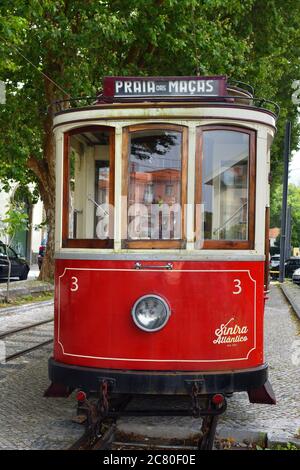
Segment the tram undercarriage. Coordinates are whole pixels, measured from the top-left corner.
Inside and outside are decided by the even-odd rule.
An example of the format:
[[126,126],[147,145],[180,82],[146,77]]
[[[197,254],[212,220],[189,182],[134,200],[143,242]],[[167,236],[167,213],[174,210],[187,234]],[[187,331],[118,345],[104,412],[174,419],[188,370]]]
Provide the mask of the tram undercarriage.
[[[44,395],[48,397],[69,396],[74,389],[78,389],[76,397],[78,403],[77,413],[86,424],[86,433],[92,441],[101,435],[101,428],[104,422],[108,418],[116,419],[122,416],[192,416],[196,418],[201,418],[200,437],[198,444],[199,450],[211,450],[213,446],[219,416],[227,410],[227,400],[234,392],[247,391],[250,403],[276,404],[276,398],[267,377],[267,365],[252,370],[217,373],[202,374],[175,372],[123,371],[95,369],[65,365],[49,359],[49,375],[53,382]],[[190,409],[162,409],[152,408],[127,409],[128,404],[137,396],[156,397],[160,395],[167,396],[181,395],[190,397]]]

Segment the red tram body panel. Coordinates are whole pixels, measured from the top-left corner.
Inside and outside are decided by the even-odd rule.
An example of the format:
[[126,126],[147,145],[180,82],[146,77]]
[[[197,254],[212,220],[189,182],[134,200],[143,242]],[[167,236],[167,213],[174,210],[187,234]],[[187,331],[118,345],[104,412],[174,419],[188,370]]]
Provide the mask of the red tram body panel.
[[[263,364],[263,328],[264,264],[260,262],[212,262],[174,261],[172,270],[147,270],[147,264],[153,265],[150,261],[143,262],[145,270],[136,270],[134,261],[100,261],[56,260],[56,290],[55,311],[56,334],[54,358],[62,363],[112,369],[200,371],[243,369],[254,367]],[[131,307],[137,299],[149,293],[163,297],[170,306],[171,315],[166,327],[159,331],[146,334],[133,323],[131,316]],[[163,261],[154,264],[164,265]]]

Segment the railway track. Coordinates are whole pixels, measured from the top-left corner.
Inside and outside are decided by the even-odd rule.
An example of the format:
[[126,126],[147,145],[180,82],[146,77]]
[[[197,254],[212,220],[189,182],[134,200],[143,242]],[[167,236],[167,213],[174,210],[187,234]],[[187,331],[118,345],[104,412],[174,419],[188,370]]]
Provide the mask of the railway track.
[[[125,410],[127,406],[131,401],[132,397],[128,395],[123,396],[116,396],[111,404],[111,408],[114,412],[114,417],[102,417],[100,423],[96,422],[87,426],[84,434],[67,450],[102,450],[109,449],[115,437],[116,423],[120,413]],[[94,410],[97,411],[97,404]]]
[[51,319],[49,319],[31,324],[26,326],[14,329],[4,333],[0,334],[0,340],[1,340],[11,335],[28,330],[41,325],[53,322],[54,321],[52,317]]
[[27,354],[35,350],[42,348],[42,347],[52,343],[53,341],[53,339],[49,340],[48,340],[26,349],[16,352],[7,356],[6,358],[6,362],[12,361],[13,360],[17,358]]
[[117,431],[116,420],[109,424],[104,422],[104,431],[100,436],[91,439],[91,434],[87,431],[67,450],[156,450],[177,451],[181,450],[184,451],[195,451],[199,450],[198,447],[197,442],[191,442],[187,443],[176,439],[174,443],[165,441],[164,443],[162,439],[154,439],[144,438],[143,436],[139,436],[134,440],[128,440],[128,436],[122,436]]
[[[5,342],[6,349],[7,353],[5,358],[5,362],[9,362],[20,357],[45,346],[53,342],[53,327],[52,329],[53,322],[53,318],[34,323],[14,329],[8,331],[0,334],[0,340]],[[49,332],[45,327],[48,323],[51,327]],[[25,343],[29,344],[27,348],[21,348]],[[49,338],[43,341],[39,341],[45,336]]]
[[107,429],[103,431],[103,434],[95,438],[91,436],[91,432],[87,431],[67,450],[102,450],[111,449],[111,446],[114,441],[115,434],[116,428],[116,421],[107,426],[107,423],[103,422],[103,428],[107,427]]
[[[145,409],[137,408],[133,409],[131,403],[134,397],[129,396],[125,397],[119,397],[115,401],[110,403],[110,411],[98,421],[93,423],[87,417],[85,433],[67,450],[157,450],[174,451],[172,452],[185,451],[193,451],[211,449],[214,441],[216,420],[212,415],[211,420],[207,416],[203,418],[201,428],[201,420],[199,420],[199,432],[188,438],[176,438],[160,437],[152,438],[141,435],[136,435],[132,433],[124,433],[117,427],[117,421],[120,417],[131,416],[193,416],[191,409]],[[95,416],[96,406],[88,417]],[[205,426],[209,426],[209,430],[202,425],[206,422]],[[88,409],[88,407],[79,409],[79,410]]]

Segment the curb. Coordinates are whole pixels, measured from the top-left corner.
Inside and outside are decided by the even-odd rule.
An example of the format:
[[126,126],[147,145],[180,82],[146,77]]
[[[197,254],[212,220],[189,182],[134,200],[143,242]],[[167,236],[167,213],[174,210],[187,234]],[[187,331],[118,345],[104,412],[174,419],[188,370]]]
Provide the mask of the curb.
[[282,446],[286,447],[289,443],[296,447],[300,450],[300,439],[293,437],[289,438],[285,436],[278,434],[273,431],[261,431],[233,429],[228,428],[224,428],[219,431],[217,429],[216,438],[218,440],[231,440],[237,443],[242,443],[247,445],[251,444],[255,444],[262,448],[274,449],[278,446]]
[[[172,420],[169,422],[162,422],[158,425],[156,417],[146,421],[136,420],[123,417],[118,419],[117,424],[117,431],[124,435],[147,438],[148,439],[174,439],[187,440],[199,437],[200,428],[198,420],[181,420],[179,426]],[[235,443],[238,447],[244,448],[249,450],[253,450],[253,446],[257,445],[262,449],[274,449],[279,446],[286,447],[290,444],[300,450],[300,438],[292,437],[288,437],[280,434],[275,431],[238,429],[225,427],[220,426],[216,433],[216,441],[228,441],[233,448]]]
[[270,432],[267,437],[267,447],[271,449],[273,449],[277,447],[278,446],[282,446],[286,447],[288,444],[292,444],[294,446],[299,450],[300,450],[300,439],[296,438],[292,438],[290,439],[276,434],[276,432]]
[[[10,296],[14,299],[20,297],[42,293],[49,292],[54,292],[54,286],[50,283],[45,283],[38,281],[17,281],[18,284],[16,285],[13,283],[10,288]],[[5,298],[6,292],[6,286],[7,285],[3,284],[4,287],[0,286],[0,300]]]
[[229,428],[224,427],[219,430],[219,432],[217,428],[216,437],[217,440],[228,440],[232,441],[236,443],[241,443],[247,445],[257,445],[263,448],[267,447],[268,439],[268,435],[266,431],[243,430],[239,429]]
[[289,288],[283,284],[280,284],[281,289],[284,294],[288,300],[292,307],[299,319],[300,319],[300,307],[295,301],[295,300],[289,291]]
[[54,304],[54,300],[48,300],[44,301],[40,301],[34,302],[28,304],[24,304],[15,306],[0,308],[0,315],[3,314],[9,314],[10,312],[15,313],[18,311],[22,311],[25,309],[27,311],[35,309],[38,307],[42,307],[51,306]]

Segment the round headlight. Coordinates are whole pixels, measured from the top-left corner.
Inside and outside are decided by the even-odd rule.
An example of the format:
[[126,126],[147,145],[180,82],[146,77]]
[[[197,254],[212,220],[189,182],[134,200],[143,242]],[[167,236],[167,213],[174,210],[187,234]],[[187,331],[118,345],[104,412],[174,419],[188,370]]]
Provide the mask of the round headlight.
[[160,297],[156,295],[145,295],[137,300],[134,305],[132,309],[132,316],[135,323],[139,328],[145,331],[150,332],[154,332],[159,330],[163,328],[166,324],[169,318],[170,314],[170,310],[169,306],[165,300]]

